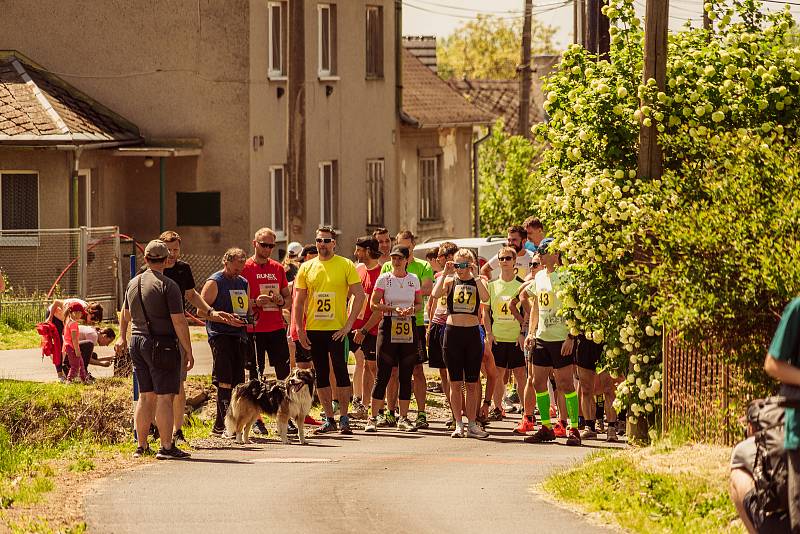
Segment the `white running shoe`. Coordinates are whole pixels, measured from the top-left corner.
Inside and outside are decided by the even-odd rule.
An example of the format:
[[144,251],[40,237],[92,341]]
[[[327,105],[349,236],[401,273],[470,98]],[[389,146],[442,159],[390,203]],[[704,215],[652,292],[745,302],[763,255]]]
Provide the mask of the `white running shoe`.
[[481,439],[487,438],[490,434],[484,430],[475,422],[471,422],[468,428],[467,437]]
[[456,424],[455,430],[451,433],[451,437],[454,438],[461,438],[465,437],[464,434],[464,429],[463,424]]

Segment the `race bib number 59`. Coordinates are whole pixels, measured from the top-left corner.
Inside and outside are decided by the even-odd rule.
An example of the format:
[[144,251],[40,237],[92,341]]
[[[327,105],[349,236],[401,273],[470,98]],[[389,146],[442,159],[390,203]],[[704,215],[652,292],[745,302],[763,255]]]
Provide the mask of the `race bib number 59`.
[[413,329],[411,319],[411,317],[391,317],[391,343],[413,343]]
[[315,294],[313,305],[313,314],[315,319],[320,320],[335,320],[335,315],[334,309],[335,303],[335,293],[329,292],[321,292]]

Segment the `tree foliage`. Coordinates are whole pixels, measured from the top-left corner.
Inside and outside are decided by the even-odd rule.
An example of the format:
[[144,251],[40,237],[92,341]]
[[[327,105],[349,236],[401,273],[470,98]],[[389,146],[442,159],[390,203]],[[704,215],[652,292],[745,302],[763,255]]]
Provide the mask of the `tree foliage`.
[[[519,17],[512,20],[490,15],[479,15],[476,19],[468,21],[454,31],[452,35],[440,40],[437,44],[437,58],[439,75],[443,78],[512,79],[517,76],[517,68],[521,61],[522,21]],[[554,53],[553,37],[557,29],[532,19],[532,56]]]
[[[756,0],[714,0],[704,5],[716,23],[714,31],[688,28],[669,37],[666,91],[658,92],[654,79],[641,83],[643,32],[631,0],[613,0],[603,9],[612,21],[611,58],[599,62],[582,48],[574,45],[564,54],[559,70],[546,81],[546,108],[552,121],[534,127],[537,142],[549,144],[533,177],[545,193],[538,210],[569,264],[571,283],[564,289],[565,316],[573,334],[582,333],[606,346],[603,365],[627,376],[618,389],[618,407],[628,406],[635,417],[656,412],[661,390],[661,332],[676,329],[688,337],[740,340],[774,320],[790,298],[800,292],[800,252],[796,239],[800,213],[797,136],[800,125],[800,49],[791,33],[794,22],[789,11],[765,15]],[[639,124],[656,127],[664,155],[664,176],[659,180],[636,178]],[[732,347],[736,358],[750,362],[763,359],[764,344],[744,341]]]

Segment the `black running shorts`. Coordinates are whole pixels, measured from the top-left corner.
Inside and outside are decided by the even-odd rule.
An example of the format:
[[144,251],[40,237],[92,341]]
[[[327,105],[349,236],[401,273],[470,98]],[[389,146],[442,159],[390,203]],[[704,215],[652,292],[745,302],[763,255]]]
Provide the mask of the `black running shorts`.
[[496,342],[492,347],[492,352],[494,356],[496,366],[500,368],[513,369],[525,366],[525,360],[523,352],[516,342]]
[[579,367],[590,371],[595,372],[601,358],[604,348],[604,344],[598,344],[581,335],[577,338],[575,351],[576,359],[576,363]]
[[429,358],[428,363],[429,368],[434,369],[444,369],[447,367],[443,356],[443,351],[442,347],[445,328],[444,324],[430,323],[428,338],[428,345],[427,349]]
[[377,336],[367,333],[364,338],[361,344],[355,343],[354,339],[355,335],[355,330],[348,335],[350,342],[350,351],[354,353],[360,349],[362,350],[365,360],[372,361],[376,361],[376,346]]
[[561,356],[561,348],[564,341],[544,341],[537,338],[533,349],[531,353],[531,363],[536,366],[547,367],[551,367],[555,369],[559,369],[567,367],[574,364],[574,352],[567,356]]

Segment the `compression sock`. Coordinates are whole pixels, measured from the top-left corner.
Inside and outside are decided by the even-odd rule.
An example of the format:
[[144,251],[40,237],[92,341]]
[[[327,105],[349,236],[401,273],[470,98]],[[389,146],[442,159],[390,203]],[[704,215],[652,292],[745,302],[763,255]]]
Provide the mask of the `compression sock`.
[[579,408],[579,403],[576,390],[564,395],[567,407],[567,411],[569,419],[570,425],[577,428]]
[[541,423],[546,426],[550,427],[550,396],[548,390],[540,393],[538,391],[536,394],[536,402],[540,413]]
[[604,401],[602,397],[600,398],[601,399],[596,401],[595,419],[600,421],[603,420],[605,414],[604,405]]
[[592,431],[596,431],[595,424],[595,420],[585,420],[585,427]]

